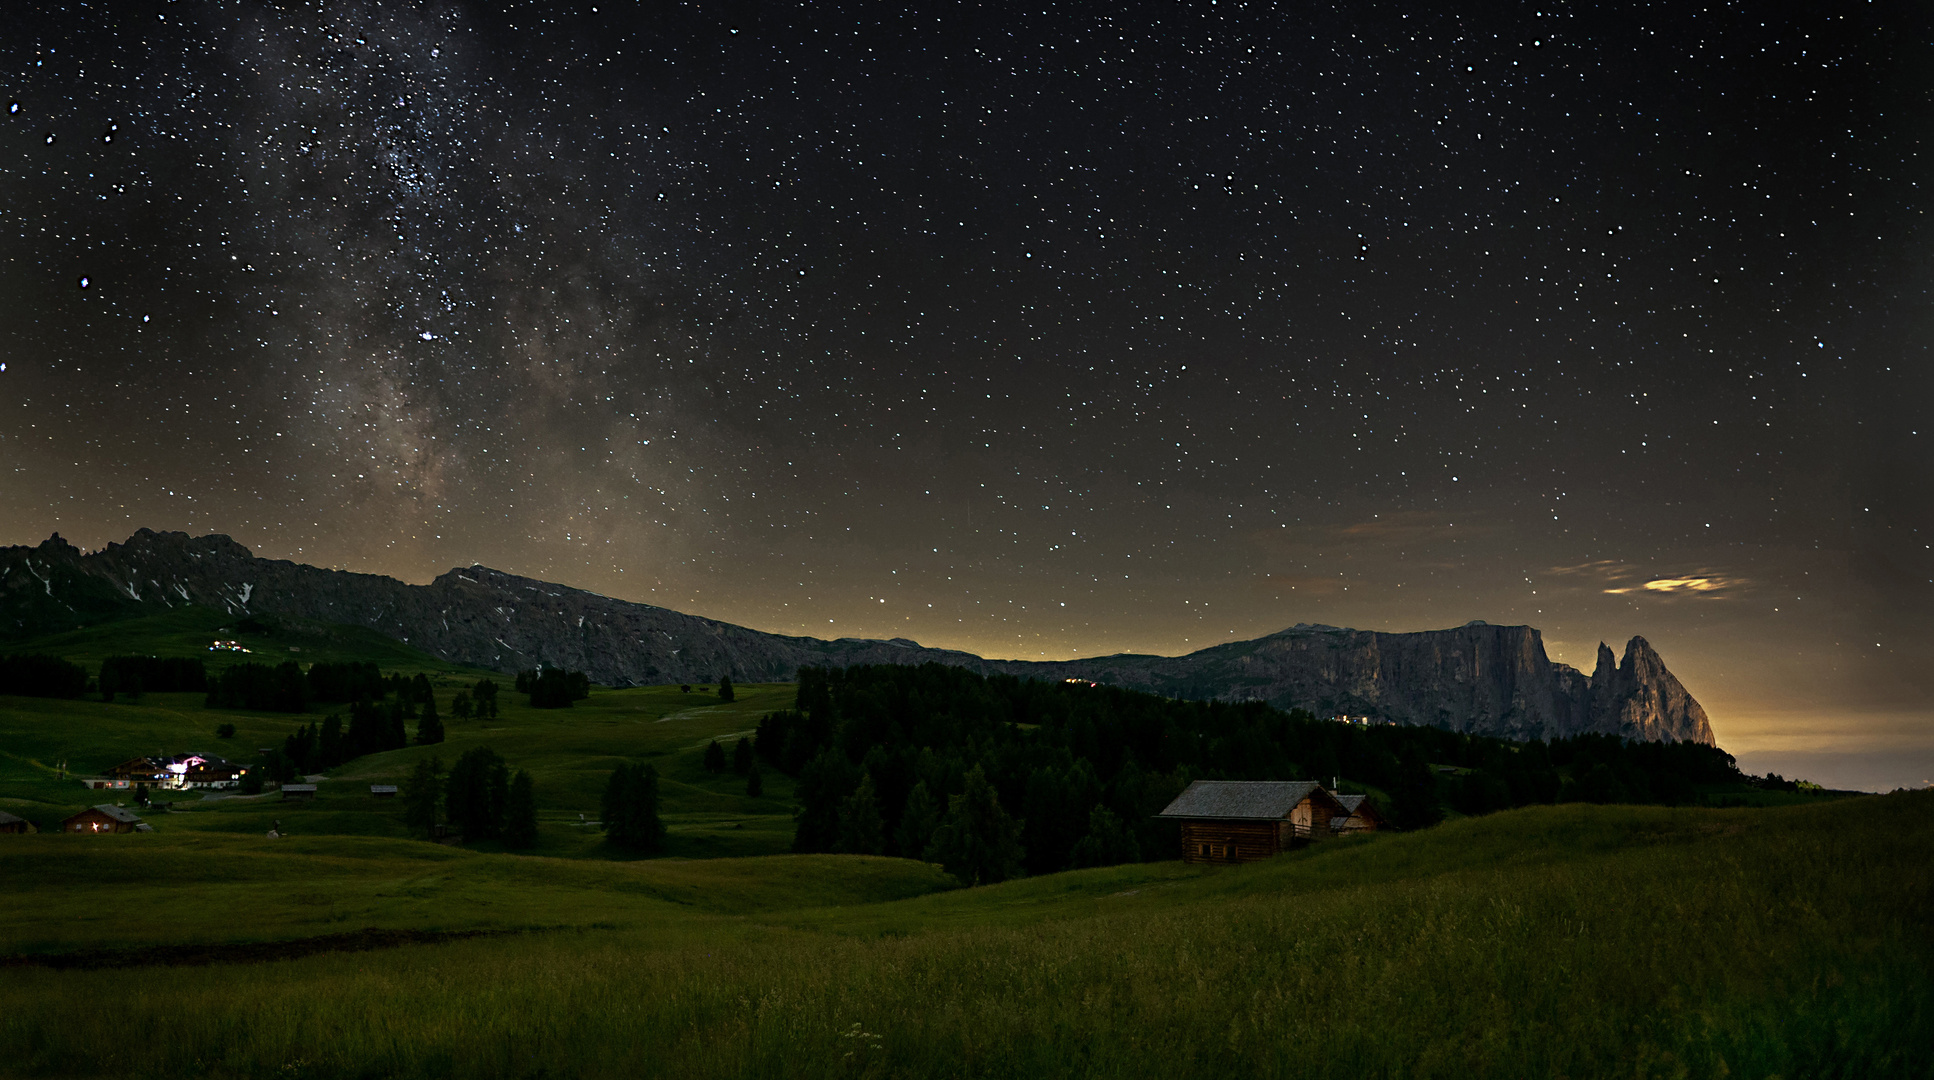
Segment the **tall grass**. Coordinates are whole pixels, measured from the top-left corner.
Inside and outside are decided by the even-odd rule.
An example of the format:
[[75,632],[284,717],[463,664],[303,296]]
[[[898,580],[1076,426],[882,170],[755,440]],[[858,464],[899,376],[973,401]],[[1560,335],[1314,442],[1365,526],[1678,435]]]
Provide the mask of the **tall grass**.
[[73,972],[14,967],[0,981],[0,1070],[20,1075],[414,1077],[1012,1077],[1927,1076],[1934,1043],[1928,972],[1934,957],[1934,792],[1850,801],[1819,809],[1699,811],[1572,807],[1530,809],[1219,872],[1161,866],[1091,871],[875,905],[741,915],[663,913],[615,929],[536,934],[252,966]]

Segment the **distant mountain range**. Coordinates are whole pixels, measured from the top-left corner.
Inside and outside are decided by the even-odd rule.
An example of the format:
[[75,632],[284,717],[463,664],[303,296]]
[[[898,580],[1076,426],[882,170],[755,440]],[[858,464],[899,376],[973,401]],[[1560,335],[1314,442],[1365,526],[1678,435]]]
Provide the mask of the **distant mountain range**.
[[425,585],[256,557],[228,536],[142,530],[124,542],[86,555],[56,535],[36,546],[0,547],[0,636],[18,639],[193,604],[233,614],[281,615],[367,627],[450,661],[505,671],[541,666],[584,670],[595,682],[615,686],[713,681],[724,675],[741,682],[790,681],[800,666],[938,663],[1030,677],[1081,679],[1187,699],[1249,701],[1521,739],[1600,732],[1647,740],[1714,742],[1707,716],[1642,637],[1632,637],[1620,661],[1602,642],[1592,675],[1548,659],[1536,628],[1473,623],[1446,630],[1387,633],[1302,624],[1259,639],[1220,645],[1177,657],[1129,654],[1055,662],[992,660],[959,651],[927,648],[907,639],[821,639],[773,634],[478,567],[454,569]]

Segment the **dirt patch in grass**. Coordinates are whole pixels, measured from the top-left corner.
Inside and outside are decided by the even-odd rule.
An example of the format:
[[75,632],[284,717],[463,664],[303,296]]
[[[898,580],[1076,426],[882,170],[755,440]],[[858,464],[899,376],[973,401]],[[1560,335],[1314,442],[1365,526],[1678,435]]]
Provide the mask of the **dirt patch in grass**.
[[86,950],[60,953],[0,957],[0,968],[33,966],[64,970],[84,970],[158,966],[188,967],[218,964],[263,963],[300,958],[321,953],[358,952],[517,933],[523,931],[499,930],[428,931],[387,929],[367,929],[349,932],[273,942],[155,946],[139,948]]

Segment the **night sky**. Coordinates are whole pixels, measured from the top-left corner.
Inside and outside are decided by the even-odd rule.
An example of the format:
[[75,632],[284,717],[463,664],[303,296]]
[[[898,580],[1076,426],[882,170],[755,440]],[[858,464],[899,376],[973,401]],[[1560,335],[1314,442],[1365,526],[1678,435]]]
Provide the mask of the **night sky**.
[[1646,635],[1748,766],[1873,787],[1934,779],[1934,484],[1928,200],[1934,57],[1925,9],[1913,4],[1301,4],[771,5],[182,3],[7,5],[0,48],[0,544],[63,536],[93,549],[142,527],[228,533],[261,554],[421,581],[473,562],[782,633],[892,637],[1022,659],[1191,649],[1308,622],[1405,631],[1487,620],[1540,626],[1553,657],[1590,670],[1596,643]]

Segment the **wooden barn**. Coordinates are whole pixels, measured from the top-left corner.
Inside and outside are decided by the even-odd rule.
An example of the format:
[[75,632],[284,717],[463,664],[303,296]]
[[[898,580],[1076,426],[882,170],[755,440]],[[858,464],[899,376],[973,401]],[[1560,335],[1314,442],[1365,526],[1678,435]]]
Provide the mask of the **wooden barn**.
[[64,820],[61,826],[62,832],[85,833],[134,833],[143,822],[140,817],[127,809],[109,804],[103,804],[92,807]]
[[1183,860],[1194,863],[1244,862],[1268,857],[1331,835],[1330,820],[1349,813],[1323,786],[1311,781],[1196,781],[1157,816],[1162,819],[1180,822]]
[[1336,795],[1337,801],[1348,811],[1345,815],[1332,818],[1332,830],[1338,834],[1379,831],[1387,826],[1379,811],[1366,795]]
[[0,834],[22,834],[38,832],[37,828],[33,823],[15,815],[0,810]]
[[319,787],[315,784],[305,783],[300,784],[291,783],[281,785],[281,796],[283,801],[315,799]]
[[175,786],[188,790],[209,788],[220,789],[240,787],[247,768],[217,757],[198,755],[186,755],[170,769],[179,768],[179,776]]
[[101,776],[84,778],[82,782],[91,789],[136,790],[163,786],[172,782],[172,776],[167,769],[165,761],[147,757],[138,757],[118,764]]

